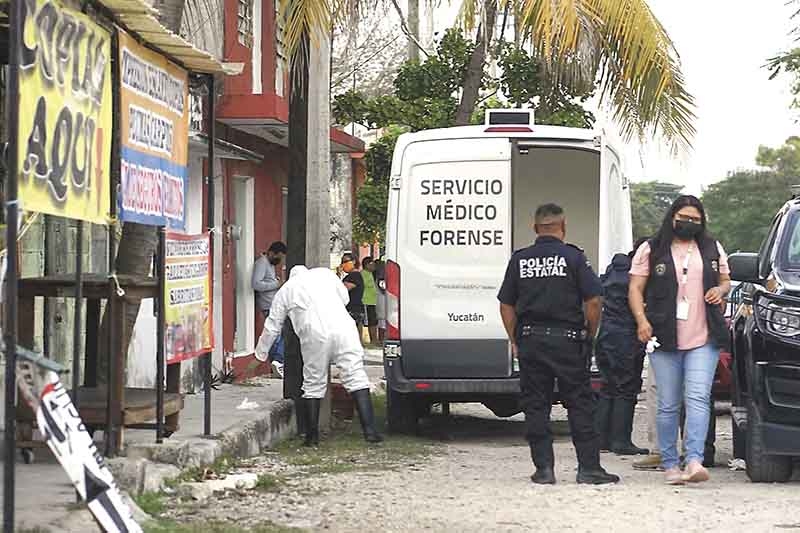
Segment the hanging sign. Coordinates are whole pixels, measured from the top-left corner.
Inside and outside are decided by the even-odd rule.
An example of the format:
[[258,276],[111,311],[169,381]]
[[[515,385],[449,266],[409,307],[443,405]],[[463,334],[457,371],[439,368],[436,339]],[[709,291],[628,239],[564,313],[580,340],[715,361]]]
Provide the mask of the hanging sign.
[[207,353],[214,348],[212,321],[210,240],[209,234],[187,235],[168,233],[166,238],[165,277],[165,352],[168,365]]
[[19,74],[18,184],[21,208],[106,225],[110,209],[110,165],[112,125],[111,35],[88,16],[64,6],[55,0],[29,0],[22,2],[23,39],[21,44]]
[[119,46],[121,122],[121,184],[118,201],[121,220],[181,230],[185,228],[186,190],[188,171],[188,130],[189,124],[188,73],[156,53],[138,44],[126,33],[119,31]]
[[20,395],[35,413],[38,426],[48,445],[81,497],[105,533],[141,533],[142,529],[134,520],[130,509],[123,499],[114,481],[113,475],[97,449],[68,393],[61,383],[57,374],[24,357],[18,357],[17,362],[17,385]]

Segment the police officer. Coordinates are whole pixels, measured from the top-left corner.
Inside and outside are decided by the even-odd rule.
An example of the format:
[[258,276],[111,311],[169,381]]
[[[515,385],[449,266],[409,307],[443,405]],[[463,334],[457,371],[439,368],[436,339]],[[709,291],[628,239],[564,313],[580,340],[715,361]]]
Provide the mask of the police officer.
[[498,295],[502,319],[520,366],[521,401],[526,420],[526,434],[536,471],[531,479],[536,484],[555,484],[554,457],[549,421],[556,378],[561,399],[568,411],[571,432],[578,459],[577,482],[587,484],[617,483],[620,477],[608,473],[601,467],[599,443],[593,420],[594,398],[590,383],[588,342],[596,333],[602,306],[600,282],[582,251],[577,247],[564,243],[566,223],[563,209],[555,204],[539,206],[535,214],[534,229],[538,236],[534,245],[516,252],[510,260],[503,283]]
[[637,326],[628,302],[629,273],[634,253],[646,239],[641,239],[629,254],[616,253],[601,280],[604,300],[601,325],[597,343],[596,356],[597,365],[604,378],[596,413],[597,428],[601,439],[601,449],[611,451],[618,455],[647,455],[650,450],[634,445],[631,439],[636,401],[642,386],[642,375],[645,347],[637,338]]

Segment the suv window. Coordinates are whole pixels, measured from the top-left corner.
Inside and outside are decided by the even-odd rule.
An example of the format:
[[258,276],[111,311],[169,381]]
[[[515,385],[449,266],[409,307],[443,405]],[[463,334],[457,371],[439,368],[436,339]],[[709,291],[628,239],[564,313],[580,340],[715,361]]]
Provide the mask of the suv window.
[[779,250],[779,265],[783,268],[790,270],[800,270],[800,212],[794,212],[787,221],[784,233],[786,238],[782,239],[784,243]]
[[761,249],[759,252],[759,275],[761,278],[765,278],[771,273],[772,267],[772,257],[776,238],[781,221],[783,213],[779,213],[775,218],[768,234],[762,245]]

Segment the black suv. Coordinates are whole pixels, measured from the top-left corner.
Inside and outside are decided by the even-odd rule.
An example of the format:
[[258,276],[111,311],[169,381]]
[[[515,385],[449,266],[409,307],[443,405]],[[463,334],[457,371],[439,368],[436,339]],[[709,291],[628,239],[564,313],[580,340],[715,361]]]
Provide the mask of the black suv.
[[734,455],[746,461],[748,477],[755,482],[786,482],[792,477],[793,459],[800,458],[800,198],[795,197],[782,208],[775,217],[769,232],[758,253],[737,253],[730,256],[732,278],[743,283],[737,289],[735,299],[738,306],[731,324],[733,353],[733,385]]

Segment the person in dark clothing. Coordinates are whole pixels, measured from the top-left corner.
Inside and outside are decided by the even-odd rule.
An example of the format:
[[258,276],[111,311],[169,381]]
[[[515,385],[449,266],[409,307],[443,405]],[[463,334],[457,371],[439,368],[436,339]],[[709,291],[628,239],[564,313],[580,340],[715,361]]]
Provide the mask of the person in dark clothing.
[[611,451],[619,455],[647,455],[649,450],[635,446],[631,439],[635,407],[642,384],[642,375],[645,352],[644,345],[638,340],[636,322],[628,304],[629,274],[633,254],[646,239],[641,239],[628,254],[616,254],[601,279],[604,301],[600,330],[596,351],[596,363],[605,381],[600,391],[596,415],[597,428],[601,441],[601,449]]
[[350,301],[346,307],[348,312],[356,323],[360,335],[364,322],[364,307],[363,303],[364,283],[363,277],[358,269],[358,265],[352,254],[346,254],[342,256],[341,267],[345,275],[343,282],[349,293]]
[[531,479],[536,484],[555,484],[553,442],[549,426],[555,380],[563,403],[568,411],[570,428],[578,460],[577,483],[602,484],[619,482],[619,477],[608,473],[601,467],[599,443],[593,420],[594,402],[588,362],[590,355],[589,341],[596,333],[602,306],[600,282],[580,248],[565,243],[566,223],[563,209],[551,203],[538,208],[535,214],[534,228],[538,236],[534,245],[516,252],[510,260],[498,295],[501,316],[515,357],[519,359],[520,373],[521,404],[526,419],[526,435],[536,469]]

